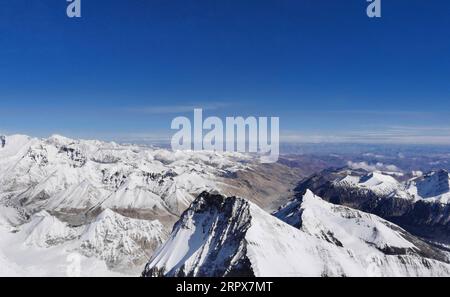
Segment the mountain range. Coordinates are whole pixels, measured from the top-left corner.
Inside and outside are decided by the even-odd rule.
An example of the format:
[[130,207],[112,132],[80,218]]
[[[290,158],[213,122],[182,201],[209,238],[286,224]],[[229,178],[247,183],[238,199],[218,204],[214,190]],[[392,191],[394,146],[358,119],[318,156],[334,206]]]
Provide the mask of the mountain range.
[[76,140],[57,135],[44,139],[14,135],[1,137],[0,160],[0,275],[45,276],[64,276],[72,255],[80,257],[82,276],[108,276],[131,275],[158,276],[450,276],[449,261],[449,173],[444,170],[435,170],[428,173],[400,171],[394,166],[360,169],[351,166],[333,168],[335,157],[282,156],[277,164],[260,164],[256,155],[199,151],[173,151],[157,147],[90,140]]
[[[107,269],[116,272],[135,275],[140,273],[144,264],[157,248],[168,236],[170,230],[181,214],[201,192],[219,190],[224,193],[243,195],[251,194],[255,202],[269,210],[277,207],[272,203],[291,188],[300,175],[297,171],[281,164],[267,165],[259,164],[256,157],[235,153],[224,153],[183,151],[175,152],[150,146],[123,145],[92,140],[76,140],[57,135],[44,140],[21,135],[3,136],[4,145],[0,149],[0,233],[5,234],[18,234],[10,241],[4,240],[6,255],[10,246],[16,244],[24,249],[30,247],[59,248],[58,253],[65,254],[76,252],[90,259],[99,259],[106,264]],[[57,266],[66,265],[64,257],[57,260]],[[42,274],[55,274],[54,269],[50,268]],[[11,255],[14,259],[27,256],[26,250],[23,255]],[[34,266],[27,270],[35,270]]]

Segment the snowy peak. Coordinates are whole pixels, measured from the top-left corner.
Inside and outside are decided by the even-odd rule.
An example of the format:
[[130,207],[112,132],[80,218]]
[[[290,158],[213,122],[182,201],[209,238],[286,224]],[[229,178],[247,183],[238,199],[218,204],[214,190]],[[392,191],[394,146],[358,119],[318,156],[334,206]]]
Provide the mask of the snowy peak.
[[144,275],[149,276],[171,275],[176,276],[234,276],[252,274],[247,257],[243,254],[245,247],[242,242],[250,225],[249,203],[244,200],[233,197],[229,198],[219,195],[204,192],[194,201],[189,209],[185,211],[180,219],[176,224],[169,239],[156,254],[147,266]]
[[352,188],[370,192],[383,197],[391,197],[412,200],[426,200],[430,202],[436,201],[442,203],[448,203],[450,200],[450,177],[448,171],[444,170],[433,171],[427,174],[412,178],[403,182],[398,181],[395,177],[381,172],[371,172],[363,174],[359,171],[349,170],[348,172],[342,171],[336,173],[332,182],[334,186],[344,188]]
[[358,188],[362,190],[367,190],[379,195],[384,195],[386,196],[396,194],[402,191],[403,188],[400,182],[399,182],[393,177],[389,175],[378,172],[370,172],[363,175],[355,175],[351,174],[339,179],[335,181],[335,185],[345,187],[353,187]]
[[237,198],[233,197],[228,198],[217,193],[202,192],[193,202],[187,211],[183,214],[182,218],[188,219],[192,217],[197,214],[202,214],[205,212],[209,212],[210,215],[220,213],[227,216],[231,216],[236,209],[248,207],[247,203],[242,199]]
[[[447,255],[441,255],[443,260],[429,259],[417,253],[415,244],[403,237],[401,229],[377,217],[347,208],[336,208],[309,192],[304,197],[304,201],[293,200],[297,207],[290,206],[286,214],[293,214],[295,209],[300,210],[301,228],[296,228],[263,211],[259,207],[244,199],[234,197],[226,198],[222,196],[203,193],[192,204],[175,226],[169,238],[148,263],[143,276],[328,276],[417,276],[450,275],[450,267],[447,263]],[[333,224],[344,224],[337,227]]]

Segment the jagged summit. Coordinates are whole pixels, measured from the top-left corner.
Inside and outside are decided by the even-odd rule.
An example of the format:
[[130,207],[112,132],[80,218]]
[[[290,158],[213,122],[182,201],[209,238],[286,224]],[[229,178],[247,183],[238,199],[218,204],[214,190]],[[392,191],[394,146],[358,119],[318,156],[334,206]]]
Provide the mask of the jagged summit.
[[[187,212],[197,211],[201,211],[205,209],[211,210],[212,209],[221,212],[225,211],[226,206],[233,203],[241,198],[233,197],[226,197],[222,195],[216,191],[208,192],[209,191],[204,191],[196,198],[190,206]],[[185,215],[187,214],[183,214],[183,216]]]

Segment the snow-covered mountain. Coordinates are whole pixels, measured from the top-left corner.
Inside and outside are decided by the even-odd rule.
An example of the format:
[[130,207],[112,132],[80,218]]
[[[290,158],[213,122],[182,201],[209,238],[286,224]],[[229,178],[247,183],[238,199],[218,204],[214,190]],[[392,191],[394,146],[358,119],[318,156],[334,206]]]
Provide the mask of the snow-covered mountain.
[[[0,138],[0,275],[49,276],[64,276],[73,256],[80,261],[82,276],[105,275],[139,275],[147,262],[146,275],[190,275],[194,276],[249,275],[265,276],[272,275],[294,276],[299,275],[448,275],[448,255],[440,249],[427,244],[399,227],[376,216],[342,206],[333,205],[308,192],[309,188],[327,201],[372,213],[399,224],[416,235],[433,235],[433,239],[449,238],[448,173],[443,171],[419,176],[400,182],[395,175],[351,169],[326,171],[303,180],[296,189],[296,197],[273,215],[269,213],[292,197],[291,190],[303,174],[284,164],[259,164],[252,155],[228,153],[180,151],[176,152],[151,146],[123,145],[92,140],[75,140],[56,135],[46,139],[15,135]],[[250,197],[245,200],[226,196]]]
[[341,187],[351,187],[359,189],[362,191],[366,191],[374,193],[381,196],[394,196],[401,197],[406,199],[410,198],[405,194],[405,187],[392,176],[378,172],[369,172],[363,175],[353,175],[350,171],[349,174],[342,178],[334,181],[335,185]]
[[244,199],[205,193],[199,196],[176,224],[168,240],[149,262],[142,275],[147,276],[332,276],[450,276],[449,255],[426,244],[400,228],[378,217],[348,208],[329,204],[308,191],[301,201],[293,200],[275,215],[291,224],[286,223],[264,211],[254,204]]
[[[343,188],[352,188],[373,193],[381,197],[391,197],[402,198],[415,201],[421,200],[424,202],[448,204],[450,201],[450,178],[449,173],[445,170],[432,171],[424,175],[416,176],[410,179],[403,181],[399,181],[396,175],[374,171],[370,172],[363,170],[357,170],[346,169],[342,170],[337,170],[332,173],[332,181],[335,186]],[[315,174],[318,175],[327,176],[330,172]]]
[[[180,151],[175,152],[151,146],[123,145],[92,140],[76,140],[57,135],[44,140],[21,135],[1,137],[0,156],[0,234],[14,235],[13,243],[18,245],[20,251],[32,247],[39,253],[56,249],[61,256],[75,252],[90,259],[96,259],[105,264],[107,268],[129,274],[136,274],[158,246],[167,238],[169,232],[181,214],[201,192],[216,190],[226,193],[252,193],[259,204],[271,207],[278,194],[293,186],[298,176],[287,167],[276,164],[263,166],[252,156],[236,153],[228,153]],[[27,258],[26,250],[21,254],[12,258]],[[263,190],[259,185],[259,179],[267,186]]]
[[343,169],[327,170],[313,175],[301,181],[296,188],[297,193],[301,196],[309,189],[326,200],[333,203],[347,206],[378,215],[403,227],[413,234],[446,244],[450,243],[450,204],[448,200],[450,196],[449,183],[449,175],[447,171],[434,171],[422,176],[400,181],[394,176],[378,172],[368,172],[364,170]]

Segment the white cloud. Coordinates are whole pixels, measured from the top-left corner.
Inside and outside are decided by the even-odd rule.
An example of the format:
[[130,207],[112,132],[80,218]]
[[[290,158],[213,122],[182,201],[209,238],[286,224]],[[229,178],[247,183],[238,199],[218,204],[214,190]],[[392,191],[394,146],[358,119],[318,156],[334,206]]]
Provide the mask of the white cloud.
[[352,168],[353,169],[363,169],[369,171],[384,171],[397,172],[401,171],[397,166],[393,165],[387,165],[380,162],[379,162],[375,164],[369,164],[366,162],[356,162],[348,161],[347,163],[348,167]]

